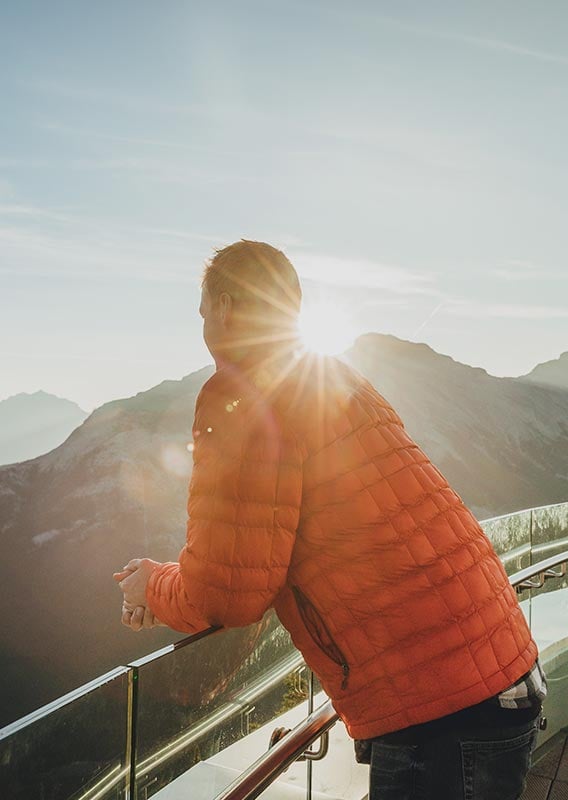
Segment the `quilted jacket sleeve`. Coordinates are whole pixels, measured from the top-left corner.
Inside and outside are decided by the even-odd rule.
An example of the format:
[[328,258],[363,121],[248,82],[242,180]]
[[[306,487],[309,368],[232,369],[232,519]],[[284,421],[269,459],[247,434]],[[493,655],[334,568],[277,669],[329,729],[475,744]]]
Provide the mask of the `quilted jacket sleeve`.
[[194,465],[189,488],[187,538],[178,563],[165,564],[154,571],[148,584],[147,601],[156,617],[174,629],[192,633],[212,625],[228,627],[244,626],[260,619],[285,584],[299,519],[302,489],[302,447],[292,432],[287,432],[272,407],[254,394],[237,397],[226,387],[215,385],[215,376],[202,390],[197,402],[194,429]]

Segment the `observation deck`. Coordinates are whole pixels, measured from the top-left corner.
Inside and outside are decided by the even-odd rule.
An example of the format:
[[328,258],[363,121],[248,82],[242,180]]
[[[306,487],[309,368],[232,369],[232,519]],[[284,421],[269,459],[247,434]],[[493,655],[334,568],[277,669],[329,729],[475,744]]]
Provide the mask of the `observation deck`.
[[[153,797],[163,800],[242,800],[262,795],[271,800],[362,800],[368,792],[368,767],[355,764],[353,746],[315,678],[272,613],[245,630],[207,631],[116,669],[0,730],[0,796],[12,800],[146,800]],[[540,651],[540,660],[547,674],[549,691],[544,710],[549,725],[540,734],[524,800],[561,800],[568,797],[568,521],[568,502],[514,513],[481,522],[519,593],[520,602]],[[268,752],[270,735],[277,726],[294,729]],[[237,665],[226,653],[242,653]]]

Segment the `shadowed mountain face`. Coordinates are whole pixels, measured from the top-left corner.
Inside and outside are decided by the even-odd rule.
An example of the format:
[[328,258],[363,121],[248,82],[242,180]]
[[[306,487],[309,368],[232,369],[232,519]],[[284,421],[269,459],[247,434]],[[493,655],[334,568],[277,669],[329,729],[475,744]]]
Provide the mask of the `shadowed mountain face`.
[[32,394],[21,393],[8,398],[0,402],[0,464],[9,464],[26,460],[47,452],[61,444],[78,425],[86,418],[87,414],[75,403],[46,393],[41,390]]
[[553,360],[539,364],[529,373],[524,376],[519,379],[543,385],[552,386],[568,390],[568,350],[560,355],[558,359]]
[[[120,594],[110,575],[132,557],[146,555],[159,560],[176,559],[185,535],[187,485],[192,462],[188,449],[196,395],[213,368],[205,368],[179,381],[169,381],[132,398],[113,402],[99,408],[57,449],[33,460],[0,468],[0,560],[3,570],[3,623],[0,634],[0,671],[5,677],[0,689],[1,726],[118,664],[122,664],[177,638],[165,629],[134,634],[119,625]],[[532,506],[565,500],[568,478],[568,391],[511,378],[497,378],[438,354],[429,347],[382,335],[363,336],[346,356],[396,408],[408,430],[479,518]]]
[[491,376],[483,369],[469,367],[437,353],[427,345],[410,343],[391,336],[370,334],[360,338],[348,355],[349,362],[359,369],[396,408],[410,434],[424,450],[479,519],[526,508],[565,500],[568,492],[568,390],[556,387],[536,385],[517,378],[500,378]]
[[213,369],[204,369],[178,382],[167,382],[133,398],[109,403],[96,410],[58,449],[33,460],[0,468],[0,562],[2,566],[3,623],[0,633],[0,673],[11,678],[0,686],[0,727],[119,664],[124,664],[181,636],[162,628],[136,635],[119,624],[120,593],[111,576],[132,557],[147,555],[162,561],[176,559],[185,534],[187,484],[192,459],[188,450],[196,395]]

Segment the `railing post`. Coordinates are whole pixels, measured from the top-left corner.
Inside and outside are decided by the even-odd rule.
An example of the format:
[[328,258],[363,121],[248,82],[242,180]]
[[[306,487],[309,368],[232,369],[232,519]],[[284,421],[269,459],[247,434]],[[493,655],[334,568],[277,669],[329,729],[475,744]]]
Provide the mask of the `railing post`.
[[[307,782],[306,791],[306,800],[312,800],[313,762],[307,759],[306,764],[306,778]],[[308,683],[308,715],[312,714],[314,707],[314,673],[310,668],[309,672]]]
[[[530,561],[531,567],[533,564],[533,510],[531,507],[529,516],[530,524],[529,532],[530,548]],[[532,632],[532,612],[533,594],[532,590],[529,590],[528,615],[528,619],[529,627]]]
[[138,671],[137,667],[131,667],[128,676],[128,709],[127,746],[126,759],[129,764],[129,774],[127,794],[128,800],[136,800],[136,774],[137,740],[138,704]]

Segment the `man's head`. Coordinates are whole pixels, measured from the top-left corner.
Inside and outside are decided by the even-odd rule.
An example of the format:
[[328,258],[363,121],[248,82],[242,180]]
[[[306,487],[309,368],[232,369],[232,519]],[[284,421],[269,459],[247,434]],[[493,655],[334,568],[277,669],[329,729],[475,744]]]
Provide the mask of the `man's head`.
[[297,273],[285,254],[268,244],[261,242],[242,240],[215,252],[212,259],[207,263],[203,276],[200,312],[204,319],[204,339],[216,362],[237,360],[255,347],[286,347],[295,339],[301,302],[301,289]]

